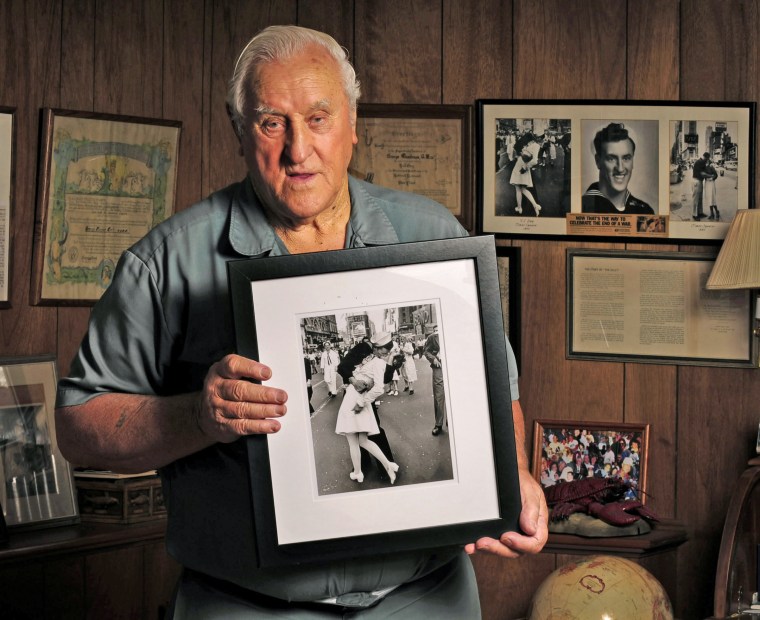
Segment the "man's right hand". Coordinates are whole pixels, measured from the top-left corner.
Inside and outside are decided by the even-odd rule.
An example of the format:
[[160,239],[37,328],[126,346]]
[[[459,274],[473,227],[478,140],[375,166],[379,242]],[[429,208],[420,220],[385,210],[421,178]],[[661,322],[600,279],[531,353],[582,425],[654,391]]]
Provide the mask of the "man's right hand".
[[287,394],[284,390],[272,387],[264,386],[256,382],[269,380],[272,375],[271,369],[257,361],[233,354],[229,354],[211,366],[206,376],[198,407],[195,412],[197,424],[202,433],[212,440],[225,443],[233,442],[241,436],[252,434],[268,434],[277,432],[282,426],[278,419],[286,413]]

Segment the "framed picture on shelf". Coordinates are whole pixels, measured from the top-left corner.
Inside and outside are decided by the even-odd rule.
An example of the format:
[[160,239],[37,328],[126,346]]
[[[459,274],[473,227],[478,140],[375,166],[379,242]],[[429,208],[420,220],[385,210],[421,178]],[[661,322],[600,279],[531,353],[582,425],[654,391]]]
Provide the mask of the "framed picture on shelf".
[[11,220],[13,193],[14,163],[14,108],[0,107],[0,226],[2,230],[0,237],[0,307],[5,307],[9,305],[10,278],[11,270],[10,265],[11,247]]
[[9,529],[23,529],[72,523],[79,518],[73,477],[70,465],[60,454],[56,440],[54,412],[57,377],[55,358],[51,357],[14,358],[0,360],[0,480],[2,484],[0,491],[0,502]]
[[602,237],[655,242],[709,242],[723,239],[737,210],[754,208],[755,103],[703,103],[660,101],[627,102],[601,101],[560,102],[548,100],[503,101],[499,100],[477,100],[478,231],[497,235],[557,237]]
[[628,498],[646,502],[647,464],[649,448],[649,425],[612,422],[594,422],[570,420],[535,420],[534,425],[532,460],[532,475],[545,488],[579,479],[592,477],[619,480],[628,484]]
[[738,367],[754,367],[757,356],[757,339],[752,337],[753,317],[752,298],[748,289],[707,290],[705,285],[715,262],[713,253],[660,252],[567,248],[567,358],[579,359]]
[[356,129],[358,141],[354,148],[349,171],[355,177],[385,187],[407,191],[429,197],[447,207],[466,229],[472,232],[474,221],[471,179],[472,161],[472,105],[398,104],[363,104],[359,103]]
[[42,147],[40,168],[37,213],[39,237],[35,238],[32,303],[43,305],[89,305],[97,301],[111,282],[117,261],[123,252],[152,228],[173,213],[181,123],[176,121],[90,113],[66,110],[44,109],[43,114]]
[[497,245],[496,249],[497,257],[497,267],[499,280],[504,329],[514,352],[519,367],[521,360],[520,356],[521,346],[521,269],[520,259],[521,253],[519,247]]
[[[471,542],[482,536],[496,536],[518,526],[520,501],[494,238],[482,236],[230,262],[228,267],[238,354],[266,361],[281,388],[289,393],[288,414],[277,434],[247,438],[259,565],[276,565]],[[401,388],[411,375],[409,366],[400,372],[398,396],[384,390],[393,377],[395,357],[385,355],[386,349],[369,346],[352,375],[334,377],[335,392],[328,388],[330,363],[321,364],[307,389],[308,354],[314,347],[340,350],[345,357],[367,337],[377,341],[403,340],[410,335],[422,339],[424,349],[411,355],[415,378],[411,391]],[[364,444],[363,450],[377,458],[362,466],[352,459],[353,431],[345,429],[361,414],[368,440],[379,441],[381,428],[393,457]],[[377,379],[365,392],[356,382],[372,371]],[[443,419],[439,432],[433,432],[437,397]],[[366,409],[374,398],[377,415]]]

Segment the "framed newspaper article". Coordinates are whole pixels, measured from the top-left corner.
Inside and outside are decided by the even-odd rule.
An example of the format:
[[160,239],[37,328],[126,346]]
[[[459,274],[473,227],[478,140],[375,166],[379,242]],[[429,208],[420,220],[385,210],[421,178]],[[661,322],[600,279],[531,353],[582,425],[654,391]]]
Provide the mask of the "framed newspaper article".
[[123,251],[173,213],[181,122],[62,110],[44,109],[43,114],[43,141],[40,167],[36,230],[40,237],[35,238],[32,300],[36,305],[89,305],[98,300],[111,282],[116,264]]
[[[520,500],[505,344],[493,237],[476,237],[234,261],[228,267],[238,354],[264,361],[272,370],[275,385],[289,392],[288,411],[277,434],[247,437],[257,545],[260,565],[279,565],[475,542],[481,536],[495,536],[518,527]],[[400,355],[403,365],[397,366],[396,344],[403,347],[410,340],[422,340],[421,349],[410,348]],[[312,367],[307,355],[313,344],[321,351],[318,366]],[[355,442],[365,432],[367,441]]]
[[752,336],[753,309],[750,291],[745,289],[723,290],[707,290],[705,286],[715,261],[715,255],[705,253],[599,250],[568,248],[567,253],[567,357],[571,359],[587,359],[713,366],[754,367],[757,356],[756,340]]
[[478,100],[477,111],[478,231],[495,235],[561,237],[602,237],[655,242],[709,242],[723,239],[737,210],[753,208],[755,161],[755,103],[644,101],[635,102],[593,101],[561,102],[546,100]]

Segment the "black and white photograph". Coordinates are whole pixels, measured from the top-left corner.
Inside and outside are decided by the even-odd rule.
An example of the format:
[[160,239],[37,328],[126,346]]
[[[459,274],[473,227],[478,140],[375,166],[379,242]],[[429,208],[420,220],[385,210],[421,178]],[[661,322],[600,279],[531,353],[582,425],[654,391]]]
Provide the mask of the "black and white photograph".
[[738,209],[753,209],[755,120],[755,102],[712,102],[642,101],[633,103],[613,101],[485,100],[476,100],[478,177],[477,190],[477,233],[509,236],[633,238],[638,242],[722,241]]
[[494,197],[496,214],[505,216],[546,217],[564,217],[570,206],[570,157],[571,123],[569,119],[543,118],[496,118],[496,167],[494,181]]
[[739,163],[748,153],[742,153],[737,143],[738,125],[737,121],[713,120],[676,120],[669,123],[672,142],[669,174],[670,194],[670,220],[705,222],[731,222],[736,214],[738,203]]
[[78,517],[71,466],[61,455],[56,445],[53,410],[56,379],[54,362],[47,358],[14,358],[0,361],[0,481],[0,504],[9,528],[31,528],[71,522]]
[[581,154],[581,185],[583,189],[581,207],[582,213],[654,215],[659,213],[658,171],[659,167],[658,134],[659,122],[650,120],[612,120],[584,119],[581,124],[582,145]]
[[451,480],[454,475],[446,412],[445,365],[437,302],[430,302],[398,307],[356,308],[329,315],[300,318],[303,335],[306,378],[318,495]]
[[[484,236],[318,253],[311,255],[235,261],[229,267],[237,346],[240,354],[263,360],[272,371],[272,382],[288,392],[287,412],[277,433],[248,439],[252,492],[257,500],[256,529],[261,562],[277,564],[319,553],[342,557],[357,553],[352,541],[361,537],[361,549],[414,548],[431,541],[457,540],[503,527],[506,519],[515,527],[520,505],[496,254],[494,237]],[[292,485],[294,477],[304,484]]]

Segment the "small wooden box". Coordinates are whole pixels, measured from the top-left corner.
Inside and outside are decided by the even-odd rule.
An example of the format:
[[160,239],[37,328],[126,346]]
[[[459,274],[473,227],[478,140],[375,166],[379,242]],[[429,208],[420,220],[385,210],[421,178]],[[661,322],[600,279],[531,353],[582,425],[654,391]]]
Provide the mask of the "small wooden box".
[[77,476],[76,483],[80,517],[82,522],[102,522],[127,524],[166,518],[166,510],[159,476],[154,476],[108,479],[104,478],[91,479]]

